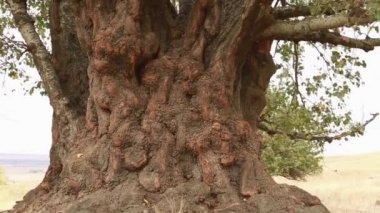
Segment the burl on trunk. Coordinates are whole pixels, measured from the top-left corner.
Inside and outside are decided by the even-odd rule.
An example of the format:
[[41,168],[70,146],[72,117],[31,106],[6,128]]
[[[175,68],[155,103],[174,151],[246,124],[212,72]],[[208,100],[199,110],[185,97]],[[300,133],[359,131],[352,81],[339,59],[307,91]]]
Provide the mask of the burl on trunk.
[[[59,78],[62,90],[68,101],[64,108],[54,107],[53,142],[51,153],[51,163],[43,182],[26,196],[15,208],[16,212],[32,211],[41,212],[261,212],[329,212],[318,199],[295,187],[276,184],[260,160],[261,139],[256,130],[258,117],[265,106],[265,93],[270,77],[275,73],[275,66],[269,51],[272,42],[270,38],[263,39],[259,36],[261,31],[273,23],[270,1],[250,0],[225,1],[211,0],[183,0],[174,6],[167,0],[86,0],[52,0],[51,31],[53,50],[53,64]],[[178,15],[175,6],[180,6]]]

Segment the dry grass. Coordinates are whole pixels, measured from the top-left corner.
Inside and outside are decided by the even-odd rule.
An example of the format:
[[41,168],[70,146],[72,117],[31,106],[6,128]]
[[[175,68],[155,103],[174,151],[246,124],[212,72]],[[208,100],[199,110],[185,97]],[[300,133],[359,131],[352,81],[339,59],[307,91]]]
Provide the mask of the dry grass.
[[326,157],[324,161],[324,172],[318,176],[308,177],[306,181],[291,181],[283,178],[275,177],[276,181],[289,184],[296,185],[319,197],[326,206],[334,213],[371,213],[380,212],[380,153],[375,153],[373,154],[351,156]]
[[3,210],[11,209],[17,200],[21,200],[24,195],[32,188],[37,185],[36,184],[22,183],[23,184],[17,183],[8,183],[5,185],[1,185],[0,188],[0,211]]
[[20,169],[16,169],[6,168],[4,173],[6,174],[0,175],[0,180],[4,180],[4,184],[0,184],[0,211],[10,209],[12,208],[16,201],[21,200],[22,198],[28,191],[37,186],[42,179],[43,175],[42,171],[36,172],[34,171],[28,172],[27,167],[25,172],[20,171]]
[[6,182],[6,178],[4,172],[2,168],[0,168],[0,186],[5,185],[7,181]]

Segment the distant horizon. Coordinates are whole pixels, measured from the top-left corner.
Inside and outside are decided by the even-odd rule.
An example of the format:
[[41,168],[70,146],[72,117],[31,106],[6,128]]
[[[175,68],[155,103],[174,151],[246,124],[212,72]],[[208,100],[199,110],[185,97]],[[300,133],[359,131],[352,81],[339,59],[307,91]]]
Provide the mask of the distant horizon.
[[0,152],[0,159],[5,156],[15,156],[19,155],[24,156],[36,156],[47,157],[45,156],[49,157],[49,154],[37,153],[12,153],[4,152]]
[[16,154],[0,153],[0,167],[3,168],[10,168],[8,167],[15,168],[22,168],[37,167],[46,168],[49,166],[50,162],[50,157],[46,155],[26,154]]

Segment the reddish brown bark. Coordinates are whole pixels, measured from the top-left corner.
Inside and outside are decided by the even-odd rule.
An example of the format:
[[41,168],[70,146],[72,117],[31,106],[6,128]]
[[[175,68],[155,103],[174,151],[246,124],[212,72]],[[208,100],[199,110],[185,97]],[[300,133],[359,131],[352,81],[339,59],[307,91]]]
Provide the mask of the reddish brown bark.
[[[276,68],[269,52],[271,41],[259,41],[256,35],[272,23],[271,7],[263,1],[233,1],[199,0],[193,5],[187,23],[178,18],[168,0],[156,0],[102,1],[98,0],[78,1],[53,0],[52,21],[53,60],[64,91],[69,100],[69,106],[77,116],[68,118],[54,115],[53,144],[51,154],[51,164],[43,182],[15,207],[15,211],[72,212],[140,212],[144,211],[161,212],[176,211],[193,212],[327,212],[318,199],[297,188],[275,184],[259,158],[262,140],[256,131],[257,119],[265,105],[265,91]],[[65,25],[69,22],[77,25]],[[70,13],[72,7],[74,15]]]

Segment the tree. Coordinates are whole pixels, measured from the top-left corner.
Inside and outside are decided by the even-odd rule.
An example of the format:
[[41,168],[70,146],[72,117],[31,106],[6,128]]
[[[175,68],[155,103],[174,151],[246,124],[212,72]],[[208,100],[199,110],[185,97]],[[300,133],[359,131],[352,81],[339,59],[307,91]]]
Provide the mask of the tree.
[[[168,203],[172,211],[269,212],[328,212],[319,199],[296,187],[276,184],[261,161],[262,138],[258,132],[258,120],[266,104],[265,94],[271,77],[277,70],[269,51],[273,40],[322,42],[369,50],[380,44],[380,39],[367,38],[359,39],[344,36],[329,30],[345,26],[351,27],[373,23],[378,15],[376,1],[367,2],[354,0],[331,7],[328,1],[304,1],[310,3],[293,5],[296,1],[282,2],[285,7],[272,7],[272,1],[258,0],[219,1],[213,0],[180,0],[173,3],[168,0],[128,0],[124,1],[74,0],[53,0],[51,4],[39,1],[7,0],[5,7],[11,11],[14,21],[25,42],[25,48],[32,58],[41,77],[43,86],[53,108],[53,140],[50,156],[50,165],[43,181],[38,187],[27,194],[15,207],[16,212],[40,211],[47,212],[63,211],[68,212],[88,211],[111,212],[167,211]],[[41,19],[33,19],[33,7],[37,4],[43,5],[44,12],[50,10],[51,54],[39,36]]]

